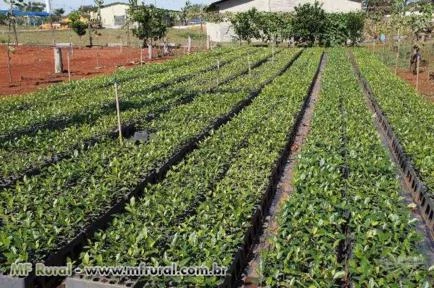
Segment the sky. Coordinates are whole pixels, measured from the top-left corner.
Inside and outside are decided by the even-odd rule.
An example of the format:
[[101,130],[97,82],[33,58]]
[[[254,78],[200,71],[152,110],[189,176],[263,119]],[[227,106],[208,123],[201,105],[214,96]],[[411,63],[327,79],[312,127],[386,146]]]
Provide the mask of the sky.
[[[52,9],[61,8],[65,9],[66,11],[70,11],[76,9],[82,5],[92,5],[94,2],[94,0],[51,0]],[[186,0],[143,0],[145,3],[150,4],[148,3],[156,4],[156,6],[163,8],[177,10],[184,6]],[[209,4],[218,0],[190,0],[191,3]],[[128,2],[128,0],[104,0],[104,4],[108,4],[114,2]],[[5,4],[3,0],[0,0],[0,9],[7,9],[7,4]],[[45,2],[45,0],[31,0],[37,2]],[[25,0],[26,3],[29,0]],[[143,1],[139,0],[139,3]]]

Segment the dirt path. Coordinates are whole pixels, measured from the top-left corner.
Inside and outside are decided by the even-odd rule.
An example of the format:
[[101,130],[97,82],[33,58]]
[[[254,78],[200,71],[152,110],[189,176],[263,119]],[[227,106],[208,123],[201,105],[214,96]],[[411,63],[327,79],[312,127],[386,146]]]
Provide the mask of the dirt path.
[[260,242],[254,247],[253,252],[254,256],[249,265],[243,279],[244,285],[241,287],[248,288],[260,287],[261,277],[259,270],[261,260],[260,256],[261,252],[268,249],[270,244],[267,240],[278,233],[277,215],[294,190],[293,181],[294,170],[297,163],[296,159],[300,152],[302,147],[305,142],[311,127],[311,122],[316,104],[320,93],[322,73],[323,73],[327,60],[326,53],[322,60],[319,73],[314,85],[304,114],[300,124],[297,128],[297,132],[281,179],[271,205],[265,225],[264,232],[260,239]]
[[[11,65],[12,83],[9,82],[9,75],[7,67],[7,45],[0,45],[0,95],[15,95],[33,91],[51,84],[66,81],[68,80],[67,65],[67,48],[63,48],[62,54],[64,67],[64,73],[58,74],[54,74],[53,48],[45,46],[20,46],[12,48],[11,59]],[[79,48],[75,47],[70,55],[70,67],[72,79],[79,79],[91,77],[100,74],[110,74],[119,67],[132,67],[140,63],[141,54],[139,48],[117,47],[95,47],[91,48],[81,47]],[[153,60],[147,60],[147,49],[143,49],[143,60],[147,62],[162,62],[173,57],[156,58]]]

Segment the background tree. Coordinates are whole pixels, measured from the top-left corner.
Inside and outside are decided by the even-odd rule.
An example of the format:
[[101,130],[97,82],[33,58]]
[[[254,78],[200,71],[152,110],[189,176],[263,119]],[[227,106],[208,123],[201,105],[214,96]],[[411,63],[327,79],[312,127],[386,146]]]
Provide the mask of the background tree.
[[100,27],[102,26],[101,19],[101,9],[104,3],[104,1],[102,0],[94,0],[95,6],[97,7],[97,11],[96,24]]
[[0,25],[7,25],[8,21],[7,20],[7,15],[5,14],[0,14]]
[[188,17],[188,12],[192,4],[191,3],[189,0],[187,0],[183,8],[181,8],[181,12],[180,15],[181,21],[183,25],[187,25]]
[[422,2],[424,3],[419,3],[413,7],[409,9],[411,13],[408,19],[408,22],[410,26],[416,41],[420,39],[421,33],[431,34],[433,27],[432,21],[433,9],[433,4]]
[[321,42],[321,37],[324,33],[326,29],[326,14],[319,2],[317,1],[313,4],[308,3],[295,7],[295,13],[293,21],[293,31],[295,39],[299,42],[305,42],[308,46],[312,46],[316,42]]
[[41,2],[33,2],[31,1],[27,3],[23,6],[23,10],[26,11],[36,12],[40,12],[44,11],[46,4]]
[[129,10],[130,20],[138,26],[132,29],[134,35],[143,41],[143,47],[146,47],[148,45],[152,45],[152,42],[161,39],[165,36],[167,32],[166,19],[166,13],[161,9],[159,9],[152,5],[147,6],[143,4],[141,5],[134,5],[132,6]]
[[7,20],[9,28],[9,34],[12,27],[15,38],[15,45],[18,45],[18,34],[16,28],[16,17],[13,13],[14,8],[15,9],[19,9],[21,10],[25,5],[25,4],[24,0],[4,0],[4,1],[9,7],[9,11],[6,16],[7,16]]
[[61,8],[57,9],[55,9],[50,17],[51,17],[53,21],[61,21],[62,16],[65,12],[65,10]]
[[56,16],[61,17],[65,12],[66,11],[62,8],[58,8],[60,9],[55,9],[53,12]]
[[246,41],[250,44],[253,38],[259,39],[261,36],[259,25],[260,27],[261,16],[257,9],[254,8],[246,12],[236,14],[231,17],[230,21],[236,35],[241,44],[242,41]]
[[81,20],[81,16],[80,12],[76,11],[69,14],[68,17],[71,20],[70,25],[73,30],[80,38],[86,34],[86,30],[88,25]]
[[363,32],[365,21],[365,16],[361,13],[355,12],[351,12],[346,14],[345,25],[346,23],[346,30],[347,36],[353,46],[360,42],[363,36]]
[[201,31],[203,31],[203,21],[206,16],[206,10],[207,6],[206,5],[198,4],[192,4],[188,1],[187,1],[184,8],[183,7],[182,12],[184,19],[184,24],[188,24],[189,19],[190,20],[196,19],[199,20],[201,27]]
[[348,38],[347,27],[347,19],[346,14],[342,13],[328,13],[326,19],[326,26],[323,34],[321,37],[322,44],[326,46],[330,46],[345,45]]

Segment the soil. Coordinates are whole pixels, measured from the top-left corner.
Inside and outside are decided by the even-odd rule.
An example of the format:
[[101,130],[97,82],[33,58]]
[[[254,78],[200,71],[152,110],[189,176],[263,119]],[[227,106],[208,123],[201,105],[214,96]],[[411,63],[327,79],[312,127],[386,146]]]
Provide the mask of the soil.
[[[69,48],[63,48],[62,53],[64,73],[58,74],[54,74],[53,48],[45,46],[23,46],[13,47],[13,53],[11,53],[11,65],[12,83],[9,83],[9,75],[7,67],[7,46],[0,46],[0,95],[15,95],[33,91],[50,84],[64,81],[68,81],[67,52]],[[110,74],[119,67],[131,67],[140,64],[140,48],[116,47],[94,47],[90,48],[82,47],[74,47],[70,56],[70,61],[71,79],[80,79],[90,77],[99,74]],[[172,56],[157,58],[150,60],[147,59],[147,49],[143,49],[143,61],[150,62],[160,62],[172,58]]]
[[[431,76],[430,80],[427,71],[422,71],[419,75],[419,92],[423,95],[429,100],[434,103],[434,77],[433,75],[434,71],[430,72]],[[398,75],[407,82],[411,85],[416,88],[416,79],[417,77],[413,73],[406,69],[402,69],[398,70]]]

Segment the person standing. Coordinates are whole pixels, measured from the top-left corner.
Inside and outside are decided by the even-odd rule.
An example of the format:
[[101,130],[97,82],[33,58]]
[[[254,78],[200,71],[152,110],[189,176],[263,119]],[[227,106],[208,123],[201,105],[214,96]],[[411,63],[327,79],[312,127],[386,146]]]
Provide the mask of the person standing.
[[413,71],[413,74],[416,75],[418,71],[417,72],[418,66],[417,68],[419,62],[419,66],[422,58],[420,51],[420,48],[416,43],[413,47],[413,50],[410,61],[410,71]]

